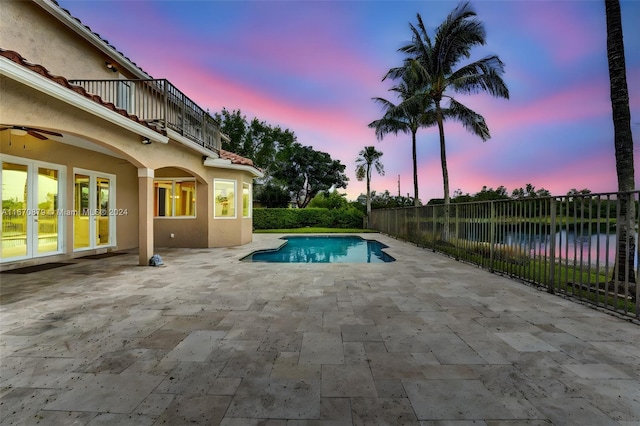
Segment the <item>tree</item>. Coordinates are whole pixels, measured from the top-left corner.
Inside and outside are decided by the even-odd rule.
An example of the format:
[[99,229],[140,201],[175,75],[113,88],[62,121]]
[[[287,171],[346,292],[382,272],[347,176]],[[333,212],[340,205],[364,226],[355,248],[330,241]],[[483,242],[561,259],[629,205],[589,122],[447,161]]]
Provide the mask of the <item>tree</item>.
[[288,129],[283,130],[278,126],[274,127],[263,121],[254,118],[251,122],[248,129],[247,138],[250,143],[253,153],[251,157],[257,166],[261,168],[267,177],[270,177],[274,171],[273,167],[277,164],[275,160],[278,152],[290,146],[297,141],[294,133]]
[[501,185],[494,190],[493,188],[488,188],[485,186],[483,186],[482,190],[475,195],[475,199],[478,201],[493,200],[508,199],[509,197],[507,193],[507,189]]
[[346,194],[341,194],[336,190],[332,190],[334,191],[319,192],[311,201],[307,207],[319,208],[323,208],[331,210],[346,208],[349,204],[346,198]]
[[534,186],[528,182],[523,189],[522,187],[512,190],[512,198],[516,199],[533,198],[546,197],[551,196],[550,192],[546,189],[542,188],[536,191]]
[[583,196],[591,194],[592,191],[586,188],[579,190],[573,188],[567,192],[567,197],[579,196]]
[[316,151],[311,147],[302,145],[297,142],[278,152],[277,166],[272,177],[288,190],[296,201],[297,207],[302,208],[306,207],[319,191],[326,191],[332,188],[346,188],[348,178],[344,172],[346,166],[341,164],[339,160],[333,160],[328,153]]
[[265,175],[264,181],[269,181],[273,172],[273,168],[276,164],[275,160],[278,152],[296,142],[296,135],[288,129],[283,130],[278,126],[274,127],[263,121],[253,118],[250,123],[240,110],[229,111],[224,108],[216,117],[221,123],[221,132],[228,136],[228,140],[223,140],[222,148],[248,158],[251,158],[256,166],[261,168]]
[[255,185],[256,191],[255,199],[261,203],[265,208],[284,208],[288,207],[291,200],[289,193],[287,190],[270,182],[265,185]]
[[[402,76],[402,81],[389,90],[395,93],[400,101],[397,105],[383,98],[373,98],[375,102],[379,103],[384,111],[383,118],[371,122],[368,126],[375,129],[378,140],[382,140],[386,134],[410,133],[412,137],[412,150],[414,193],[414,201],[416,206],[420,205],[418,190],[417,163],[416,133],[420,127],[427,127],[435,124],[435,112],[432,100],[419,84],[418,76],[416,72],[417,63],[405,63],[406,68]],[[383,78],[383,82],[387,78],[388,74]]]
[[242,115],[241,110],[236,110],[230,112],[224,108],[221,112],[215,114],[215,118],[220,122],[220,129],[222,134],[228,136],[222,139],[222,149],[229,151],[248,158],[251,158],[253,152],[246,145],[246,136],[248,125],[246,116]]
[[[451,93],[471,94],[486,92],[495,97],[509,99],[509,91],[501,76],[504,71],[504,65],[497,55],[491,55],[455,69],[456,65],[464,58],[469,59],[472,47],[486,44],[486,35],[483,23],[475,18],[476,14],[468,2],[459,4],[436,30],[433,40],[429,37],[421,16],[417,15],[417,26],[410,24],[412,35],[412,41],[398,50],[406,55],[405,66],[391,69],[387,75],[392,78],[402,78],[409,69],[416,69],[412,64],[416,62],[419,66],[420,85],[433,101],[436,121],[439,131],[445,205],[450,203],[448,170],[446,159],[445,138],[443,120],[448,119],[457,120],[469,131],[477,135],[484,141],[491,137],[484,117],[465,106],[452,97]],[[443,98],[448,100],[448,106],[442,104]]]
[[368,218],[371,213],[370,183],[371,179],[372,169],[375,169],[383,177],[385,173],[383,164],[379,161],[383,154],[382,152],[376,150],[374,146],[368,146],[359,152],[359,156],[356,160],[356,177],[359,182],[366,178],[367,198],[367,208],[366,213]]
[[[415,200],[407,194],[407,196],[394,196],[390,194],[389,190],[385,190],[384,192],[379,194],[374,191],[371,192],[371,199],[372,209],[383,209],[387,208],[408,207],[415,205]],[[421,205],[419,201],[417,205]]]
[[626,71],[620,4],[618,0],[605,0],[607,36],[607,51],[610,85],[610,92],[614,130],[614,140],[618,185],[620,208],[620,216],[617,221],[618,231],[618,244],[617,275],[618,281],[636,282],[634,270],[635,238],[633,232],[633,224],[635,217],[635,202],[627,192],[635,189],[633,145]]

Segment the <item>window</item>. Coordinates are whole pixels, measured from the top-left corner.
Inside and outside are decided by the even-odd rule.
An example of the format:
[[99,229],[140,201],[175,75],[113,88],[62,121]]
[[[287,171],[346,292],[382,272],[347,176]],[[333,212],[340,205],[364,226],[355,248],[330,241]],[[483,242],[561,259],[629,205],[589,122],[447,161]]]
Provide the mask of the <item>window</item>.
[[235,203],[236,181],[231,180],[214,179],[214,218],[236,218]]
[[247,183],[243,183],[243,218],[247,218],[251,217],[252,209],[251,184]]
[[155,208],[154,215],[157,217],[196,217],[196,195],[195,180],[173,179],[156,179],[154,182],[154,188]]

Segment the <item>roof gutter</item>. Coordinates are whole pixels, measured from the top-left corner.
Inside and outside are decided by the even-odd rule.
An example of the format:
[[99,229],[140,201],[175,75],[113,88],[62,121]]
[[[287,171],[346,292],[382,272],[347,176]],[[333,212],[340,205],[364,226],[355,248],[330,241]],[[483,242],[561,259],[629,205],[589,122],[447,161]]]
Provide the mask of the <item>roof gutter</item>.
[[260,178],[264,177],[264,173],[252,166],[245,165],[241,164],[233,164],[230,160],[219,158],[207,157],[204,161],[204,166],[226,169],[236,170],[241,171],[248,172],[253,175],[254,178]]

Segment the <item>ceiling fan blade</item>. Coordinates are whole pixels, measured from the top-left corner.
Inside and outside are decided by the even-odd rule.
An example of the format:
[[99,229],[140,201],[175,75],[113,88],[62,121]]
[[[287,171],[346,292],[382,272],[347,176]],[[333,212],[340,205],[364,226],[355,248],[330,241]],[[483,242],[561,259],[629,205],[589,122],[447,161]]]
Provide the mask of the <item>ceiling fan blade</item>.
[[48,138],[32,130],[28,130],[27,133],[32,136],[41,140],[47,140]]
[[62,137],[63,135],[59,133],[41,129],[32,128],[30,129],[38,132],[54,136]]

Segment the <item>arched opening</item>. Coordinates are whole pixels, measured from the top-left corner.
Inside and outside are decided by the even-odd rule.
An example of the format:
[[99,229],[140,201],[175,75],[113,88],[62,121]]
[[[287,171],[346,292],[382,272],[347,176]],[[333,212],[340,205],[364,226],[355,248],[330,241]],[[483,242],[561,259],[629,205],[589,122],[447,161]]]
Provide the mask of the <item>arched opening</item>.
[[138,245],[139,212],[138,169],[145,166],[135,157],[118,147],[128,143],[135,147],[131,134],[113,133],[114,144],[74,131],[30,124],[28,125],[0,125],[0,160],[3,212],[0,260],[4,265],[45,262],[53,260],[57,257],[77,257],[102,251],[135,249]]
[[154,218],[154,243],[156,247],[208,247],[208,239],[207,239],[209,223],[208,214],[208,198],[209,186],[206,180],[192,171],[178,167],[163,167],[155,170],[154,175],[154,198],[153,202]]

